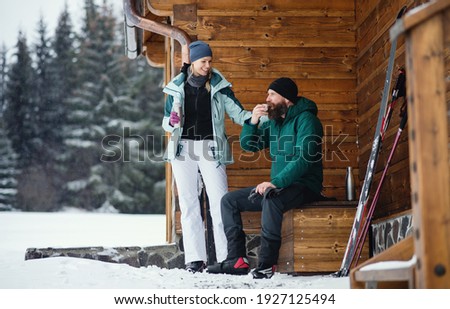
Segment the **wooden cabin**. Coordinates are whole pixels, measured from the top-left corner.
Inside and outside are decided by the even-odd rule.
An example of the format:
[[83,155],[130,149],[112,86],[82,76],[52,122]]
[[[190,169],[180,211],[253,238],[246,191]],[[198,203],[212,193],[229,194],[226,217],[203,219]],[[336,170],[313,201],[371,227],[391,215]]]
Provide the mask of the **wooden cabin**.
[[[344,0],[291,1],[281,0],[163,0],[123,0],[127,29],[127,45],[129,57],[145,56],[151,66],[164,68],[166,83],[178,73],[183,61],[187,62],[187,46],[191,41],[202,40],[210,45],[214,53],[213,64],[233,85],[232,89],[247,110],[252,110],[255,104],[265,101],[267,86],[276,78],[284,76],[292,78],[298,85],[300,94],[316,102],[325,131],[323,147],[324,179],[324,195],[335,198],[351,211],[336,217],[337,223],[346,221],[348,232],[334,243],[341,256],[345,249],[357,202],[346,202],[345,179],[346,167],[352,167],[357,186],[356,201],[366,172],[379,111],[391,44],[390,31],[401,8],[406,5],[409,11],[428,3],[422,0],[372,0],[366,1]],[[366,241],[369,250],[375,257],[399,243],[406,250],[394,251],[387,259],[407,260],[415,256],[420,262],[410,269],[408,280],[415,276],[412,287],[450,287],[450,211],[448,143],[449,77],[449,51],[450,33],[449,0],[439,0],[428,17],[437,16],[447,22],[433,26],[443,46],[438,51],[443,60],[441,75],[433,77],[441,80],[441,120],[427,127],[425,122],[410,121],[408,125],[409,134],[402,135],[384,182],[372,223],[370,236]],[[256,158],[241,150],[238,142],[240,127],[226,119],[226,130],[232,144],[235,163],[227,167],[229,189],[233,190],[257,184],[268,179],[270,164],[268,156],[262,154]],[[421,149],[412,145],[411,134],[415,137],[425,130],[443,131],[445,140],[441,138],[439,167],[420,171],[421,180],[414,177],[418,167],[416,160],[427,160]],[[167,187],[166,191],[167,241],[173,243],[180,231],[179,218],[176,214],[176,187],[168,163],[166,171]],[[376,188],[396,136],[400,120],[399,111],[402,100],[396,107],[384,140],[376,168],[372,190]],[[421,71],[408,72],[408,68],[418,55],[408,55],[407,34],[399,34],[395,58],[394,79],[398,68],[407,66],[408,86],[427,86],[428,80],[421,80],[426,84],[410,83]],[[435,202],[443,204],[436,208],[441,219],[420,220],[434,209],[424,210],[424,195],[436,195]],[[439,256],[429,258],[426,252],[432,248],[431,230],[436,235],[440,250],[433,251]],[[414,89],[408,89],[408,107],[419,101]],[[325,213],[325,219],[317,223],[332,225],[331,219]],[[291,246],[296,246],[295,232],[291,231]],[[423,102],[427,110],[433,109],[428,102]],[[316,213],[311,212],[312,219],[321,217]],[[292,227],[299,223],[290,217]],[[444,175],[435,178],[431,171]],[[420,207],[421,211],[413,211],[413,205]],[[352,287],[361,287],[360,283],[352,283]],[[421,114],[421,109],[415,109],[415,113]],[[434,96],[429,90],[426,95]],[[417,126],[411,130],[411,123]],[[406,63],[407,55],[411,63]]]

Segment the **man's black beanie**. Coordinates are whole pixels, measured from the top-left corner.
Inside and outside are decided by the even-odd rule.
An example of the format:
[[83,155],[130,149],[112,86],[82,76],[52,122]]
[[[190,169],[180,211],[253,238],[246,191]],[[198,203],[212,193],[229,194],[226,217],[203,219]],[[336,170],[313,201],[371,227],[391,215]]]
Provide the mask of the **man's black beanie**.
[[268,88],[276,92],[293,103],[295,104],[297,100],[298,90],[297,86],[293,80],[289,78],[286,77],[282,77],[277,79],[270,84]]

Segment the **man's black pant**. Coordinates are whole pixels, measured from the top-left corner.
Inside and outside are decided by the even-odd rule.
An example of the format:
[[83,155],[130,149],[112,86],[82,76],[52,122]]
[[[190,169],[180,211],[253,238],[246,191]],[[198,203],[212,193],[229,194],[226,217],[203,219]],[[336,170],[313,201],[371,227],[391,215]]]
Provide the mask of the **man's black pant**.
[[283,213],[300,205],[316,200],[320,199],[320,195],[311,191],[302,184],[294,183],[291,186],[284,188],[275,194],[264,197],[259,195],[252,202],[248,199],[253,187],[246,188],[230,192],[223,196],[221,203],[222,216],[224,228],[228,243],[227,245],[228,253],[227,259],[247,256],[245,243],[246,239],[243,229],[242,221],[240,213],[244,211],[261,211],[261,245],[259,255],[259,263],[263,263],[273,265],[277,264],[281,242],[281,230]]

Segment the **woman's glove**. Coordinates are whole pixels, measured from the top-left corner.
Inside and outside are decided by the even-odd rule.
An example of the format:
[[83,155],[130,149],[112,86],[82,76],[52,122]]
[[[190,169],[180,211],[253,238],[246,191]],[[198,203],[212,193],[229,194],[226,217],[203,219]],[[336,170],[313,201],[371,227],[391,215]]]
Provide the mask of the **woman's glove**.
[[180,122],[180,119],[177,113],[173,111],[172,111],[170,115],[169,122],[170,125],[173,126],[174,126]]
[[188,68],[189,68],[191,64],[189,63],[183,63],[183,65],[180,71],[185,74],[189,73],[188,72]]

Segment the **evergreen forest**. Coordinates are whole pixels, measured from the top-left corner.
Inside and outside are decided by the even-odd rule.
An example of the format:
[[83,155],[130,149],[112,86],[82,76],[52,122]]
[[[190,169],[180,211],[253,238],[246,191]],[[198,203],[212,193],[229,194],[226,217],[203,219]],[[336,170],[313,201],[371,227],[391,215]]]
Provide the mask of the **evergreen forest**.
[[103,0],[101,4],[96,4],[94,0],[84,0],[84,13],[76,28],[67,8],[60,13],[54,33],[50,33],[43,17],[36,26],[35,41],[28,43],[24,33],[19,32],[16,45],[8,50],[4,44],[0,49],[0,210],[34,211],[45,212],[61,211],[68,207],[91,211],[142,214],[165,213],[165,170],[162,155],[164,133],[161,127],[163,112],[163,71],[149,66],[143,57],[133,60],[126,58],[124,46],[123,20],[115,15],[107,0]]

